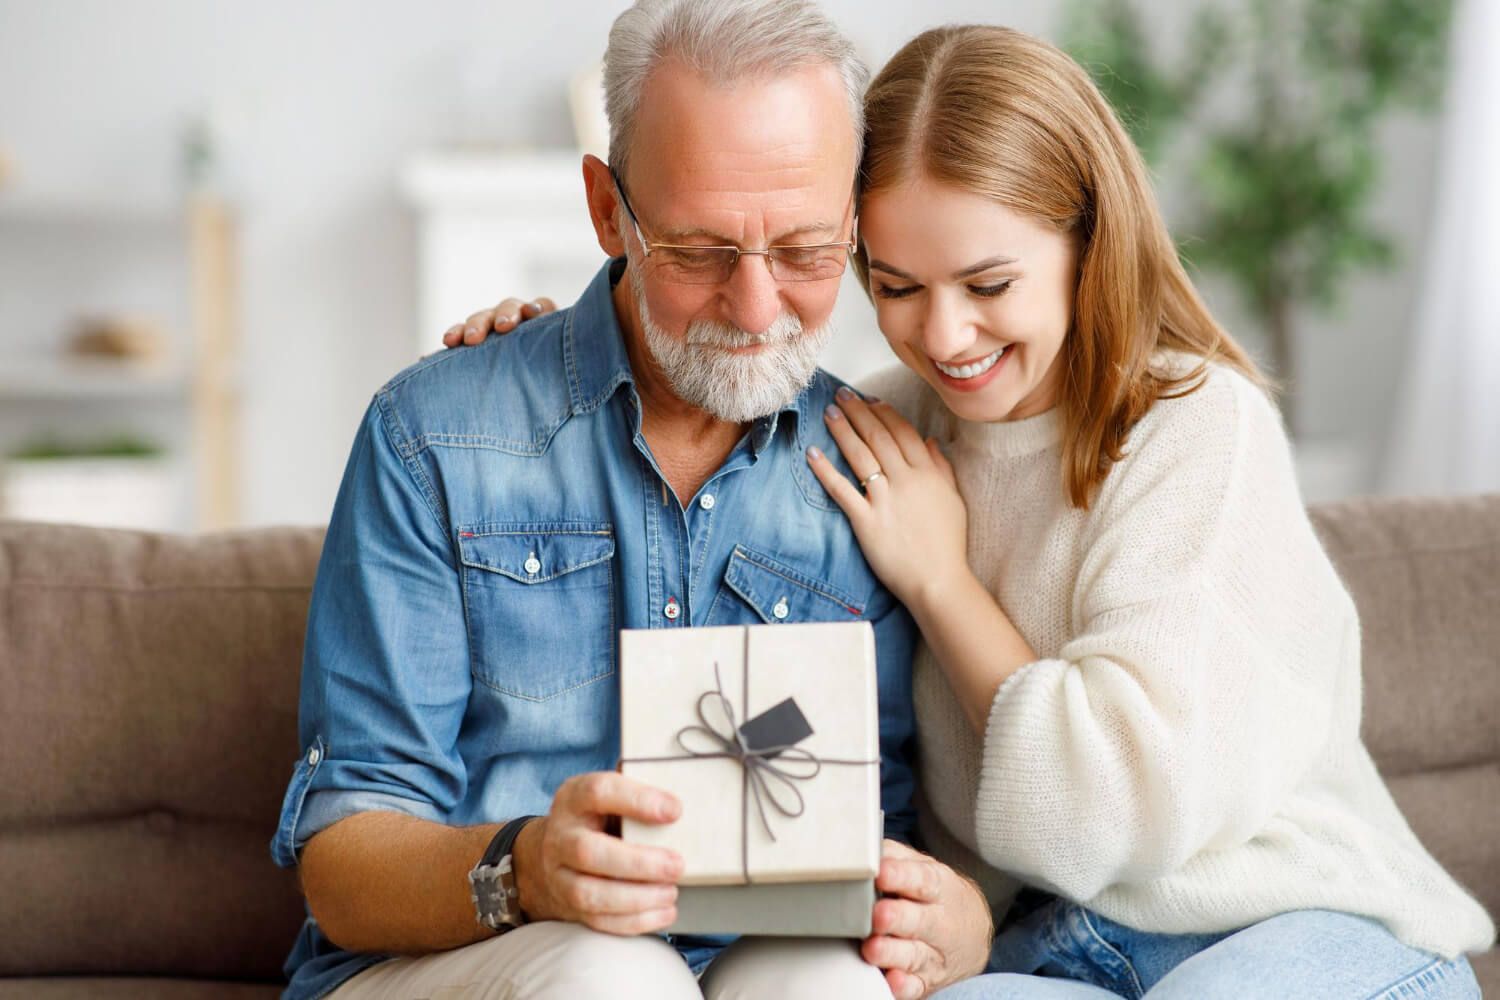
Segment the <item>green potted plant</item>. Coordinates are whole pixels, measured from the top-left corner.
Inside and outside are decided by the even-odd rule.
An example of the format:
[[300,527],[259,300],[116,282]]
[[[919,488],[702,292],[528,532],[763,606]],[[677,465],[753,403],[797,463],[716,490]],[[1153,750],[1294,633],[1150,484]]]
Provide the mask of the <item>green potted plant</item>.
[[1183,217],[1174,221],[1188,263],[1226,276],[1263,328],[1274,375],[1283,386],[1283,413],[1290,432],[1296,433],[1295,315],[1299,306],[1334,307],[1349,279],[1364,269],[1391,267],[1395,260],[1394,246],[1369,218],[1380,175],[1377,128],[1396,109],[1431,109],[1441,92],[1451,0],[1244,0],[1234,6],[1203,0],[1193,14],[1184,55],[1174,63],[1155,54],[1136,0],[1071,0],[1063,30],[1064,46],[1089,70],[1155,167],[1178,135],[1192,139],[1192,148],[1181,152],[1187,168]]
[[168,531],[181,525],[180,476],[162,449],[146,440],[129,434],[89,440],[69,441],[53,437],[37,439],[14,450],[0,461],[0,516],[14,519],[97,524]]

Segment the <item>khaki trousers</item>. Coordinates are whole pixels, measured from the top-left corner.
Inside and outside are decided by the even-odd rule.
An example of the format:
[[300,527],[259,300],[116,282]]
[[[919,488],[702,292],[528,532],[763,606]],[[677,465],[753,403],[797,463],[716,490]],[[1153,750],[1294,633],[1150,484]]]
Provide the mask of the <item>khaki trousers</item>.
[[576,923],[548,921],[524,926],[494,938],[448,952],[419,957],[390,959],[358,974],[334,992],[331,1000],[606,1000],[890,1000],[891,995],[881,972],[860,959],[855,943],[836,939],[742,938],[721,952],[698,981],[671,946],[655,935],[626,938],[596,932]]

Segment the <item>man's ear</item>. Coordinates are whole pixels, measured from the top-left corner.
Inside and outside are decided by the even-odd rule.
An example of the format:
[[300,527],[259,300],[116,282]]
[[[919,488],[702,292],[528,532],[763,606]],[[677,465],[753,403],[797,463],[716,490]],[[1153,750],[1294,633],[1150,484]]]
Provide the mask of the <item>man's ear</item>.
[[623,256],[625,252],[625,241],[616,223],[619,212],[619,197],[609,167],[595,155],[584,155],[582,164],[583,176],[590,215],[600,247],[611,257]]

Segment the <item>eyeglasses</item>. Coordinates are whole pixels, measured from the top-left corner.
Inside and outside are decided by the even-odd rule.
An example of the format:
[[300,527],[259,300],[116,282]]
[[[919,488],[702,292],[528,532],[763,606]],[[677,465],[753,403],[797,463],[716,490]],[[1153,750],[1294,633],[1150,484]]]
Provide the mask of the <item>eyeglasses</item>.
[[662,279],[669,282],[687,284],[717,284],[729,281],[740,257],[754,255],[763,257],[772,276],[776,281],[797,282],[840,278],[857,246],[857,215],[854,220],[850,241],[804,245],[774,245],[761,250],[746,250],[733,246],[703,246],[654,243],[646,239],[618,175],[611,167],[611,175],[648,261]]

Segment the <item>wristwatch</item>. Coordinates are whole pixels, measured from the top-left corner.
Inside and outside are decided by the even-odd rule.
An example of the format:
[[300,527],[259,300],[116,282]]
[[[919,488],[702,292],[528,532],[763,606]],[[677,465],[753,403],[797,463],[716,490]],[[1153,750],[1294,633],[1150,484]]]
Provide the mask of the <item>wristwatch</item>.
[[518,893],[512,860],[512,851],[515,840],[526,824],[540,817],[529,815],[510,820],[497,832],[480,861],[468,874],[477,921],[482,925],[496,931],[508,930],[525,922],[518,900]]

